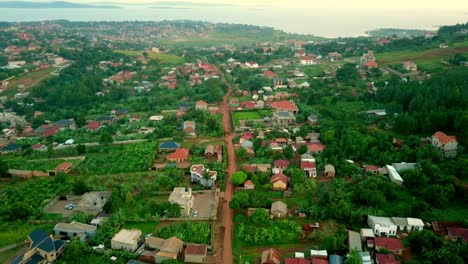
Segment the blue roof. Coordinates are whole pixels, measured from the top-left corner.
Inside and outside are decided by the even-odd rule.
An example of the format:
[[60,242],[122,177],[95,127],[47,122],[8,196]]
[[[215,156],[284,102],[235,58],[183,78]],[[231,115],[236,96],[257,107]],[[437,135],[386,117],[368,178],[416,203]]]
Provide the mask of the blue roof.
[[97,121],[110,121],[114,119],[114,117],[112,116],[100,116],[102,117],[98,117],[94,120]]
[[24,263],[27,264],[37,264],[43,261],[44,260],[44,256],[43,258],[39,253],[37,253],[33,255],[29,260]]
[[42,126],[40,126],[34,130],[35,132],[40,133],[44,133],[45,132],[45,128]]
[[62,119],[60,120],[59,120],[53,123],[56,125],[59,126],[71,126],[69,125],[73,124],[73,120],[69,119]]
[[175,149],[180,148],[180,144],[176,142],[170,141],[166,141],[168,142],[164,142],[159,145],[159,149]]
[[12,264],[18,264],[22,262],[24,257],[24,254],[22,254],[20,255],[14,259],[11,263]]
[[329,264],[342,264],[343,262],[343,257],[338,255],[330,255],[329,258]]
[[1,149],[3,151],[15,151],[21,149],[21,146],[15,143],[9,143],[9,144]]
[[63,240],[54,240],[54,245],[56,250],[58,250],[65,245],[65,241]]

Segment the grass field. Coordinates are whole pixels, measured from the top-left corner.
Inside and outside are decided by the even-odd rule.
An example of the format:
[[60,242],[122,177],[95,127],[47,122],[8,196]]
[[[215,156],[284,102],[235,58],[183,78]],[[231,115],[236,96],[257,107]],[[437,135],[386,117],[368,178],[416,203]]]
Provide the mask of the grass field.
[[[10,81],[10,85],[9,85],[11,88],[5,91],[2,95],[11,96],[19,92],[25,92],[25,91],[41,82],[43,80],[51,77],[50,73],[56,70],[52,67],[47,68],[47,69],[30,72],[19,75]],[[18,88],[19,84],[25,86],[20,89],[21,88]]]
[[252,120],[261,119],[264,117],[269,116],[271,115],[271,111],[267,110],[256,110],[254,111],[237,111],[232,113],[232,118],[235,125],[239,125],[239,121],[242,120]]
[[424,51],[411,51],[411,50],[391,52],[387,52],[379,54],[376,54],[378,63],[379,61],[381,65],[401,63],[405,61],[412,61],[418,64],[431,64],[438,63],[442,60],[449,60],[454,54],[458,53],[468,55],[468,43],[456,45],[456,47],[444,49],[435,49]]
[[[182,57],[171,54],[163,53],[148,52],[150,58],[154,60],[159,60],[164,63],[175,64],[179,64],[184,62],[184,58]],[[133,56],[142,55],[144,51],[140,51],[120,50],[116,50],[113,52],[124,54],[129,56]]]
[[128,229],[132,229],[132,228],[136,229],[141,230],[144,235],[152,233],[158,224],[158,222],[148,221],[150,222],[127,222],[124,224],[124,228]]

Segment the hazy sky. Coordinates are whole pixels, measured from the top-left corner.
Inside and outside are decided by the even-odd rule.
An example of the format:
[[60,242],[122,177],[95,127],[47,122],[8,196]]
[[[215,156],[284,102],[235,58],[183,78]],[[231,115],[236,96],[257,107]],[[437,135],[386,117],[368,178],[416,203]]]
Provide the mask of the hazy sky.
[[[394,9],[451,9],[468,10],[468,0],[230,0],[159,0],[165,2],[189,2],[212,3],[225,3],[243,5],[274,6],[302,8],[303,7],[330,8],[352,8],[361,9],[366,8],[385,9],[389,8]],[[80,2],[84,3],[99,2],[145,3],[158,2],[158,0],[67,0],[71,2]],[[53,1],[51,0],[41,0],[44,1]],[[40,0],[31,0],[34,1],[42,1]]]

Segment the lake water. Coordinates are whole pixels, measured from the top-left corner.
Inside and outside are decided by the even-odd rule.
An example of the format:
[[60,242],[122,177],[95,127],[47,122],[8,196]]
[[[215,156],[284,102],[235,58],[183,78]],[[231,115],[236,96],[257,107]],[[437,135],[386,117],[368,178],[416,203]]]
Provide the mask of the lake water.
[[72,21],[130,21],[191,20],[197,20],[213,22],[248,24],[263,26],[269,26],[289,32],[329,37],[340,37],[365,35],[364,31],[380,28],[404,28],[433,30],[442,25],[452,25],[458,23],[464,23],[468,21],[468,8],[453,11],[441,10],[404,10],[341,9],[309,8],[305,9],[295,8],[253,8],[229,6],[217,7],[162,8],[157,9],[143,6],[124,6],[119,9],[102,9],[98,8],[84,9],[8,9],[0,8],[0,21],[16,22],[21,21],[35,21],[65,19]]

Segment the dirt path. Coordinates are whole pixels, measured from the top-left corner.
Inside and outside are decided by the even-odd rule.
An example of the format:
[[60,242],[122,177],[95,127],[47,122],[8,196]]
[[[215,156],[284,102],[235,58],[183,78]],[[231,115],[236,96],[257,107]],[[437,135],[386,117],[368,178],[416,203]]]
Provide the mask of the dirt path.
[[222,203],[221,208],[221,232],[222,246],[221,263],[226,264],[233,264],[232,239],[233,225],[232,220],[233,216],[233,212],[229,207],[229,202],[231,201],[233,194],[233,186],[230,180],[231,175],[237,170],[237,163],[236,163],[234,147],[232,141],[233,137],[231,123],[231,114],[229,109],[228,98],[233,89],[226,79],[223,73],[218,70],[219,74],[228,87],[228,90],[226,94],[223,98],[223,102],[220,106],[220,112],[222,115],[222,120],[225,133],[224,140],[226,141],[228,160],[228,169],[227,167],[228,176],[226,180],[226,189],[224,193],[224,199],[221,200]]

